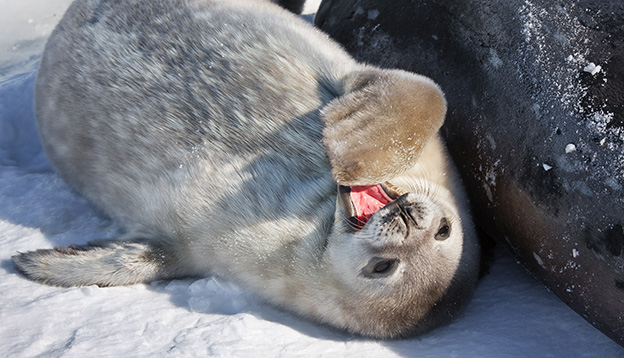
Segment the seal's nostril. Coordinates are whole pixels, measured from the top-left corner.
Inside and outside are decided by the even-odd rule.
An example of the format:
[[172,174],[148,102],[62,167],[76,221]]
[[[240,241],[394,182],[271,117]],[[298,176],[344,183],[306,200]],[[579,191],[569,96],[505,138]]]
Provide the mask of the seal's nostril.
[[395,202],[399,208],[399,212],[401,216],[408,226],[410,221],[416,228],[421,228],[421,224],[423,220],[423,216],[424,208],[422,204],[418,202],[411,202],[408,198],[408,194],[404,194],[399,197]]

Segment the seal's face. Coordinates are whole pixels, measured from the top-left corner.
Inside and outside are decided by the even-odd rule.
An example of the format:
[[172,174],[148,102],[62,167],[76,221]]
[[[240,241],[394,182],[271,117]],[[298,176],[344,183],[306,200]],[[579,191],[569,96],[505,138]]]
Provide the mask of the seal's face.
[[[401,336],[413,331],[426,330],[434,327],[420,327],[424,325],[438,325],[447,321],[454,312],[442,312],[448,317],[432,317],[432,309],[444,298],[457,275],[462,257],[463,229],[456,209],[446,204],[445,188],[435,186],[418,193],[403,193],[387,183],[368,187],[339,187],[337,214],[342,216],[335,229],[339,233],[328,245],[328,252],[332,266],[339,278],[337,284],[345,296],[341,306],[350,318],[345,324],[352,330],[372,333],[378,336]],[[376,326],[364,327],[368,322],[377,322]],[[461,302],[463,297],[456,297]]]

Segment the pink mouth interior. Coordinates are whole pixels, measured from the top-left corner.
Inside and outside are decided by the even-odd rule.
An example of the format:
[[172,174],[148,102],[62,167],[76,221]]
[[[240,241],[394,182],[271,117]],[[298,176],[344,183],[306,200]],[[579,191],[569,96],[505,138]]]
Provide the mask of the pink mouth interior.
[[371,216],[381,208],[389,203],[393,201],[385,192],[380,185],[372,185],[368,186],[352,186],[350,194],[352,202],[356,209],[358,224],[362,226],[367,223]]

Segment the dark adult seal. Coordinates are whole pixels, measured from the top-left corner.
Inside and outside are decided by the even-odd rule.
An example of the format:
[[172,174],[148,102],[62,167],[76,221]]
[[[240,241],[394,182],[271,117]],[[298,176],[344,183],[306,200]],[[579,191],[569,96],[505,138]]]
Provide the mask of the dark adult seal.
[[623,2],[462,0],[414,2],[401,0],[389,2],[369,0],[322,2],[315,23],[344,45],[357,59],[388,67],[397,67],[429,75],[445,89],[449,105],[449,115],[442,132],[467,185],[480,227],[506,244],[521,262],[559,297],[590,322],[619,343],[624,344],[624,8]]

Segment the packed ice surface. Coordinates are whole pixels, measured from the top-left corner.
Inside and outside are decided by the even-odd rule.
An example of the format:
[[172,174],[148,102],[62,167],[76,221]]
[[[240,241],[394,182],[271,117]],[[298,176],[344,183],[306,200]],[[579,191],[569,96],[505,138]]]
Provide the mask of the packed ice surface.
[[[484,278],[467,310],[451,324],[418,338],[394,341],[378,341],[359,338],[303,320],[269,306],[225,280],[212,278],[161,281],[146,285],[106,288],[54,288],[27,281],[17,273],[9,258],[17,252],[85,242],[99,238],[113,237],[120,232],[114,223],[102,216],[83,199],[73,193],[53,171],[42,152],[35,125],[32,102],[37,53],[9,59],[11,71],[0,74],[0,357],[191,357],[195,356],[250,357],[332,356],[374,357],[381,356],[461,357],[624,357],[624,349],[599,332],[528,275],[508,254],[500,250],[488,276]],[[64,5],[69,1],[55,0],[21,0],[9,7],[16,17],[30,19],[28,12],[43,6]],[[21,33],[29,28],[16,26],[15,31],[2,31],[1,44],[28,37]]]
[[44,44],[46,38],[52,30],[72,0],[47,0],[43,1],[31,0],[0,0],[0,46],[0,75],[5,75],[9,69],[29,59],[40,52]]

